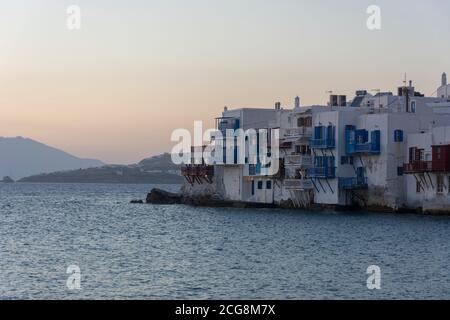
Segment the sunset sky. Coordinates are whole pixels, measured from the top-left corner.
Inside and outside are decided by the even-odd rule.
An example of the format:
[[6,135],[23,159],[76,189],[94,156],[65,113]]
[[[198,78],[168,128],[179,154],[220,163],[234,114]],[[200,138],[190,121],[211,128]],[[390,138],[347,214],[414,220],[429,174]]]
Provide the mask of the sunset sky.
[[[130,163],[171,149],[170,133],[177,128],[193,128],[193,120],[204,120],[210,127],[225,105],[232,107],[271,107],[276,100],[290,107],[296,94],[302,97],[302,104],[326,104],[328,90],[351,95],[358,89],[380,89],[390,91],[401,85],[405,71],[419,90],[428,95],[432,94],[440,83],[441,72],[450,73],[450,2],[442,0],[425,1],[303,0],[189,0],[121,0],[20,0],[10,1],[0,0],[0,136],[25,136],[64,150],[78,156],[96,158],[109,163]],[[373,4],[380,6],[382,11],[382,31],[371,31],[366,28],[367,7]],[[66,8],[73,4],[80,6],[82,13],[81,31],[69,31],[66,26]]]

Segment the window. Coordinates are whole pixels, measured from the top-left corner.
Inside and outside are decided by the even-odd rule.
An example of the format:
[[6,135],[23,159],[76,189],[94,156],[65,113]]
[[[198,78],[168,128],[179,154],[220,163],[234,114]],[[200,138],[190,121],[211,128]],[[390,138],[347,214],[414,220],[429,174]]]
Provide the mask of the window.
[[316,126],[314,129],[314,139],[315,139],[319,140],[323,138],[324,132],[323,133],[324,127],[322,126]]
[[345,164],[353,165],[354,163],[354,158],[351,156],[342,156],[341,159],[341,165],[347,165]]
[[251,189],[251,191],[252,197],[255,193],[255,182],[256,181],[252,180]]
[[266,189],[270,190],[271,188],[272,190],[272,181],[268,180],[270,181],[266,181]]
[[263,181],[258,181],[258,189],[261,190],[263,189]]
[[403,176],[404,175],[404,171],[403,167],[398,167],[397,170],[397,175],[399,176]]
[[415,147],[411,147],[409,150],[409,163],[413,163],[411,162],[415,161],[416,148]]
[[296,145],[295,148],[295,153],[299,154],[303,153],[301,151],[301,146],[300,145]]
[[419,180],[417,180],[416,183],[416,192],[419,193],[421,192],[421,184]]
[[416,113],[416,101],[411,101],[410,106],[410,112],[412,113]]
[[444,179],[442,175],[437,175],[437,192],[438,194],[442,194],[444,189]]
[[306,118],[305,119],[305,127],[312,127],[312,117],[308,117]]
[[394,133],[394,141],[397,142],[403,142],[403,131],[401,130],[395,130]]
[[361,134],[360,136],[357,136],[357,143],[360,144],[364,144],[365,143],[364,138]]
[[448,178],[448,185],[447,186],[448,192],[450,195],[450,175]]
[[436,147],[436,160],[441,160],[441,149],[440,147]]
[[352,145],[355,144],[355,133],[354,129],[350,130],[349,129],[348,142],[348,143]]
[[305,118],[301,118],[303,117],[297,119],[297,126],[300,127],[304,127],[305,125]]

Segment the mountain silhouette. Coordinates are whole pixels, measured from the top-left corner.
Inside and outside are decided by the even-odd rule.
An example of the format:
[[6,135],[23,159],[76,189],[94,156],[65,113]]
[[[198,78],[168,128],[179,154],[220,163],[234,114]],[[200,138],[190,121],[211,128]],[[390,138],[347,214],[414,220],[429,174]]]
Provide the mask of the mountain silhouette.
[[0,137],[0,177],[8,176],[16,180],[27,176],[58,171],[80,169],[102,166],[104,163],[98,160],[78,158],[63,151],[49,146],[31,139],[20,137]]

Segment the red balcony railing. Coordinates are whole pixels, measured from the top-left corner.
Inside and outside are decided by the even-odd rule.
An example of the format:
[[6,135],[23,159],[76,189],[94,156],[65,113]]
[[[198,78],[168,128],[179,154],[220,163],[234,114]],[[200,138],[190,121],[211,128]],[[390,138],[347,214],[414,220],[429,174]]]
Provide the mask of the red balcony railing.
[[404,173],[410,174],[413,173],[418,173],[429,172],[433,171],[433,165],[432,161],[415,161],[410,163],[404,164]]
[[446,161],[415,161],[411,163],[404,164],[404,172],[407,174],[419,173],[432,172],[450,172],[450,164]]

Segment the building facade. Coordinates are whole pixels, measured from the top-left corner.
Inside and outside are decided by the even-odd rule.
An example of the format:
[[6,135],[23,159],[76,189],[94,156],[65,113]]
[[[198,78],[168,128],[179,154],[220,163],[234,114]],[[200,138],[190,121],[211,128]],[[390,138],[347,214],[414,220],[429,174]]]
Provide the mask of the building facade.
[[[212,164],[214,175],[206,190],[222,200],[292,206],[305,208],[311,205],[380,208],[395,210],[406,208],[425,208],[445,208],[448,204],[446,197],[438,197],[442,193],[431,194],[432,186],[449,187],[450,181],[446,172],[414,172],[416,158],[411,162],[411,148],[424,149],[425,162],[428,154],[432,157],[436,145],[450,145],[447,135],[450,125],[450,97],[446,93],[447,88],[446,75],[443,73],[436,97],[427,97],[416,91],[411,82],[399,88],[396,93],[382,92],[373,95],[364,90],[357,91],[354,98],[348,102],[344,95],[332,95],[327,106],[300,106],[300,98],[295,98],[294,108],[282,108],[280,103],[276,103],[275,108],[225,110],[216,121],[217,131],[236,130],[267,130],[269,139],[273,130],[279,130],[279,170],[275,173],[268,174],[260,164],[248,160],[253,156],[247,152],[241,161],[237,161],[239,151],[231,150],[226,151],[235,154],[235,161]],[[183,192],[190,194],[206,188],[200,184],[188,180]],[[447,147],[442,147],[442,154],[448,162]],[[220,147],[226,150],[229,142],[220,142]],[[431,180],[428,184],[431,189],[427,189],[425,182]],[[252,142],[246,141],[246,150]],[[423,178],[429,174],[431,178]],[[421,181],[420,188],[417,181]]]

